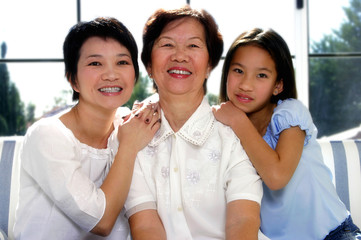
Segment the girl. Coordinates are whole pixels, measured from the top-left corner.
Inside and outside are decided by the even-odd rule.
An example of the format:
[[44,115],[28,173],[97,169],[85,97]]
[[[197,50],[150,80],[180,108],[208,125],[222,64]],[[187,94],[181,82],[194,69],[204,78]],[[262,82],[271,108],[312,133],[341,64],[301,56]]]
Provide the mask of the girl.
[[344,205],[338,197],[330,177],[330,172],[323,162],[320,147],[316,141],[317,131],[308,110],[300,101],[296,100],[297,96],[293,64],[287,44],[274,30],[253,29],[240,35],[232,44],[227,54],[223,68],[220,94],[221,106],[212,108],[216,118],[233,129],[239,138],[249,157],[264,182],[264,194],[261,206],[261,229],[271,240],[342,239],[361,239],[360,231],[353,223],[348,211]]
[[69,110],[53,117],[44,118],[35,123],[28,131],[25,137],[21,158],[22,162],[19,204],[16,219],[14,234],[16,239],[67,239],[71,240],[88,239],[127,239],[129,235],[129,226],[122,210],[130,185],[136,155],[152,138],[159,127],[156,105],[145,105],[122,120],[116,110],[129,99],[139,72],[137,57],[137,48],[134,38],[123,24],[112,18],[98,18],[92,21],[79,23],[70,30],[64,42],[64,57],[66,77],[73,89],[73,99],[79,102]]

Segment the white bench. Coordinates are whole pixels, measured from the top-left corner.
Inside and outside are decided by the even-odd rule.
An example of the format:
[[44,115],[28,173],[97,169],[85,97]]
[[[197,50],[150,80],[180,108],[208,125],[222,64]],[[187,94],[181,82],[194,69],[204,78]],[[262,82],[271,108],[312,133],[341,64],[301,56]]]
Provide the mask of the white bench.
[[324,157],[324,161],[331,171],[333,176],[333,182],[336,188],[337,193],[350,212],[354,222],[361,229],[361,139],[336,141],[338,140],[326,140],[320,139],[319,142],[321,146],[322,153]]
[[[340,141],[330,140],[322,140],[321,138],[320,142],[325,163],[330,169],[333,174],[333,181],[336,187],[337,192],[351,214],[355,224],[361,227],[361,140],[344,140]],[[19,184],[19,172],[20,168],[19,151],[24,137],[0,137],[0,226],[0,240],[6,239],[6,235],[8,235],[8,239],[13,240],[13,234],[12,229],[14,223],[15,211],[18,200]]]
[[21,145],[23,141],[23,136],[16,136],[14,137],[0,137],[0,240],[8,239],[6,238],[6,234],[9,239],[14,239],[12,229],[14,224],[16,207],[18,200],[20,177],[20,165],[19,154]]

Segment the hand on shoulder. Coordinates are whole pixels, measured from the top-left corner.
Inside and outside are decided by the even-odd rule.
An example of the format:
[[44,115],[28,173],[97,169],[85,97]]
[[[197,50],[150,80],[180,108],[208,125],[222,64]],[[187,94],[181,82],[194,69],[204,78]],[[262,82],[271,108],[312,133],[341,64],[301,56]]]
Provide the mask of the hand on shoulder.
[[131,112],[131,113],[124,118],[122,123],[118,126],[118,136],[119,144],[129,144],[129,146],[134,148],[138,151],[145,147],[149,143],[160,126],[160,108],[158,103],[153,103],[149,102],[140,104],[136,103],[136,105]]
[[231,126],[235,122],[243,115],[245,115],[245,113],[234,105],[231,101],[226,101],[228,102],[221,103],[221,104],[216,106],[212,106],[212,111],[216,119],[226,125]]

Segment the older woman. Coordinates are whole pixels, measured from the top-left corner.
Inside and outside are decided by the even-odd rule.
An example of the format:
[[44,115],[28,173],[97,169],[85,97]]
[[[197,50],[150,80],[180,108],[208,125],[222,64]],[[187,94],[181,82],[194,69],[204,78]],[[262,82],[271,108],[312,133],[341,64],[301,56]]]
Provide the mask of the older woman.
[[223,48],[223,41],[214,20],[207,12],[194,10],[188,7],[174,10],[158,10],[150,17],[144,29],[142,59],[150,77],[154,79],[158,93],[162,114],[161,128],[148,146],[138,153],[131,187],[126,204],[132,235],[134,239],[202,239],[229,239],[242,237],[242,239],[257,239],[258,230],[260,225],[260,203],[262,195],[262,187],[260,179],[232,130],[215,120],[207,100],[204,96],[206,92],[206,81],[212,69],[218,64]]

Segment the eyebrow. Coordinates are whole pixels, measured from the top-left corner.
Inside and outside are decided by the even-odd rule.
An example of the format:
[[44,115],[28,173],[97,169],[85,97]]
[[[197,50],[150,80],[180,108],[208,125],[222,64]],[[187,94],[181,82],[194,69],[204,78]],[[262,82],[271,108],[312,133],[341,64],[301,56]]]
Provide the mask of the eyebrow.
[[[269,69],[265,67],[260,67],[262,68],[257,68],[258,71],[268,71],[266,72],[272,73],[272,70]],[[246,67],[242,64],[237,62],[231,62],[230,66],[232,66],[236,65],[240,67],[244,68]]]
[[200,40],[202,42],[206,43],[206,39],[203,40],[201,37],[192,37],[188,40]]
[[[87,58],[92,58],[103,57],[103,55],[99,54],[92,54],[86,57]],[[116,55],[118,57],[127,57],[131,58],[131,56],[129,54],[125,53],[121,53]]]
[[[162,39],[168,39],[173,41],[175,40],[171,37],[167,36],[159,36],[157,41],[155,42],[158,42]],[[201,37],[195,36],[193,37],[192,37],[188,39],[187,38],[187,42],[189,40],[200,40],[202,42],[206,42],[204,41],[203,41]]]

